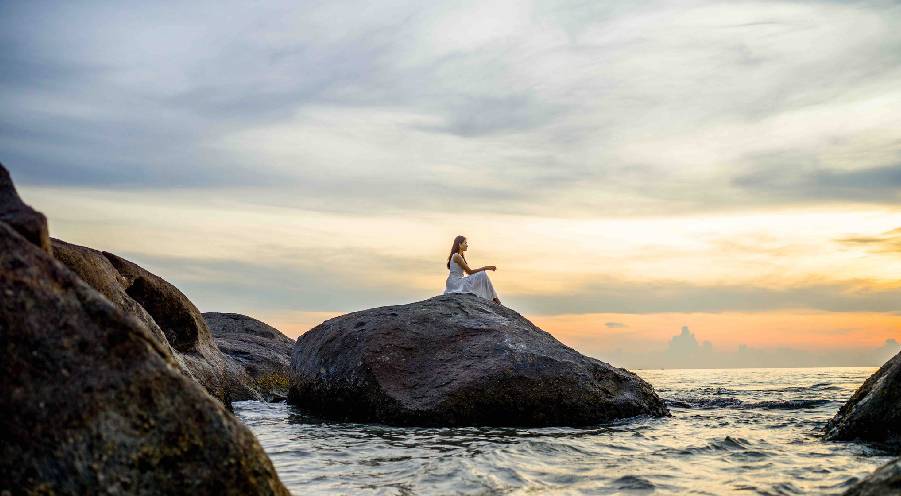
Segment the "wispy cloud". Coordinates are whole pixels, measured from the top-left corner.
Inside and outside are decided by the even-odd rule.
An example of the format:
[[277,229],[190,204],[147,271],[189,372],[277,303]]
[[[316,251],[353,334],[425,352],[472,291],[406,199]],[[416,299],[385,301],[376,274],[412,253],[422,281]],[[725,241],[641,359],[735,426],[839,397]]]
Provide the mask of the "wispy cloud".
[[441,292],[449,240],[459,232],[471,237],[475,258],[501,267],[493,276],[505,302],[535,314],[622,312],[597,323],[593,339],[629,335],[638,329],[632,320],[669,312],[770,312],[801,307],[839,313],[898,311],[900,267],[890,264],[898,250],[901,143],[901,11],[894,2],[619,2],[566,0],[478,2],[265,2],[195,2],[178,6],[98,2],[54,3],[0,2],[0,155],[30,203],[47,213],[55,236],[133,257],[181,286],[202,308],[284,316],[301,327],[334,312],[419,299]]
[[878,253],[888,253],[901,254],[901,227],[875,236],[870,236],[850,237],[837,240],[844,244],[854,246],[861,246],[868,250]]
[[767,287],[748,285],[700,285],[682,282],[647,282],[612,281],[575,287],[566,292],[535,293],[511,296],[511,301],[540,314],[603,313],[637,313],[760,311],[787,309],[814,309],[836,312],[889,312],[898,308],[901,297],[901,285],[893,287],[868,287],[859,281],[813,283],[791,287]]
[[901,125],[900,14],[891,3],[777,2],[668,4],[641,2],[628,5],[560,1],[429,4],[400,1],[367,7],[341,2],[291,4],[195,3],[177,8],[83,2],[50,8],[38,1],[3,6],[0,153],[22,183],[136,188],[264,186],[270,191],[256,196],[296,206],[364,212],[410,209],[445,211],[465,202],[466,209],[485,212],[654,213],[745,206],[843,201],[897,203],[898,143],[891,130]]
[[758,170],[748,175],[736,178],[735,184],[744,189],[750,190],[771,200],[784,201],[818,201],[824,203],[848,201],[882,203],[901,202],[901,162],[892,164],[855,170],[833,170],[816,168],[812,169],[796,162],[788,162],[778,167],[764,170]]

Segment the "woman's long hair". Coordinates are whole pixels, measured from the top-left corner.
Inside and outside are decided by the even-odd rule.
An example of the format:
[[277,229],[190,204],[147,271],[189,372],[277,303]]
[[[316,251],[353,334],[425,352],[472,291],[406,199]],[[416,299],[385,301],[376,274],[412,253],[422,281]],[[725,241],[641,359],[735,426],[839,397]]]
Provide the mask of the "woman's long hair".
[[[447,268],[450,269],[450,261],[454,253],[458,252],[460,244],[466,240],[465,236],[459,235],[455,237],[447,262]],[[461,255],[465,262],[465,256],[461,254]]]

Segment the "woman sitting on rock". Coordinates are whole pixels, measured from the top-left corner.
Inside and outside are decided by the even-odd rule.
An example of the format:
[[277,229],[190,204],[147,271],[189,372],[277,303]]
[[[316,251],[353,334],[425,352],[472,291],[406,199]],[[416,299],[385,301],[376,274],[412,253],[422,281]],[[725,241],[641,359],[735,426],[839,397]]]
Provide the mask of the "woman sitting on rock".
[[[446,281],[446,289],[444,294],[457,293],[472,293],[480,297],[491,300],[499,304],[501,303],[487,274],[487,270],[496,270],[496,266],[486,266],[476,269],[471,269],[468,265],[463,253],[469,247],[465,236],[459,235],[454,240],[450,254],[448,258],[447,266],[450,271]],[[468,276],[464,277],[464,271]]]

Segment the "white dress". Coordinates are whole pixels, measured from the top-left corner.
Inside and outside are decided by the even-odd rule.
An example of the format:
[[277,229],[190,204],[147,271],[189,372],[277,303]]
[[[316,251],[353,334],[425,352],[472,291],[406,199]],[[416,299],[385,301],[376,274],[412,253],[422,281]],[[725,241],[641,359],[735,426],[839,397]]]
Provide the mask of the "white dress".
[[489,277],[486,271],[481,271],[468,276],[464,276],[463,268],[452,259],[450,261],[450,271],[446,281],[446,288],[444,294],[455,293],[472,293],[480,297],[490,300],[497,298],[497,294]]

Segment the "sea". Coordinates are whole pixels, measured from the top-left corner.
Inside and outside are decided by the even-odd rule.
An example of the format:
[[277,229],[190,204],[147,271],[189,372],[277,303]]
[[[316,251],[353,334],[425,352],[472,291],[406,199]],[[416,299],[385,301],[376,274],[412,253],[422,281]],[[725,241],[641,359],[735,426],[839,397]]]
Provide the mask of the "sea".
[[768,369],[638,370],[634,371],[653,385],[673,414],[667,418],[639,417],[587,428],[416,428],[322,421],[284,403],[241,402],[233,404],[236,414],[256,435],[288,489],[296,496],[345,494],[349,495],[628,494],[671,494],[688,495],[757,494],[761,495],[838,494],[893,458],[877,447],[853,442],[827,442],[820,437],[823,426],[876,368],[774,368]]

